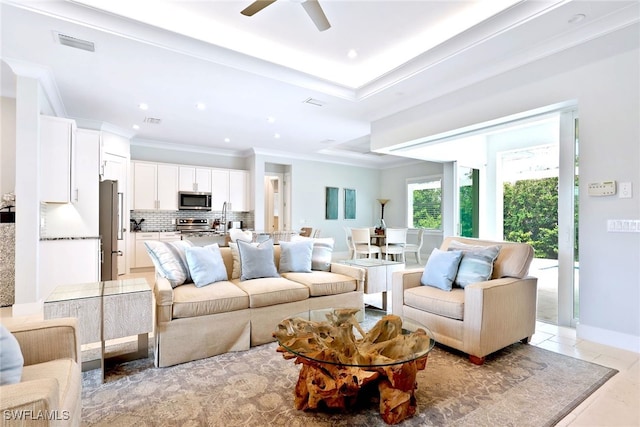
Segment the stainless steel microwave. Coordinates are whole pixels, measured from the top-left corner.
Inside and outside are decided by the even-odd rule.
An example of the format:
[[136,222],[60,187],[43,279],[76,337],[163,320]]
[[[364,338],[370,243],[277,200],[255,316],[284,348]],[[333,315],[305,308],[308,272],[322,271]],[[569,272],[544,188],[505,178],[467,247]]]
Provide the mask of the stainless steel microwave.
[[198,210],[211,211],[211,192],[189,192],[183,191],[179,193],[179,210]]

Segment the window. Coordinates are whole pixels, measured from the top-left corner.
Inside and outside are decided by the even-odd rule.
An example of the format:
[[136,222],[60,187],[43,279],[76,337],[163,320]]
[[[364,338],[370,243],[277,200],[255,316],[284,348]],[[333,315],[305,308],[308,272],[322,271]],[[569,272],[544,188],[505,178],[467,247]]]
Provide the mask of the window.
[[408,223],[411,228],[442,229],[442,176],[433,176],[429,177],[411,179],[407,181],[408,198]]

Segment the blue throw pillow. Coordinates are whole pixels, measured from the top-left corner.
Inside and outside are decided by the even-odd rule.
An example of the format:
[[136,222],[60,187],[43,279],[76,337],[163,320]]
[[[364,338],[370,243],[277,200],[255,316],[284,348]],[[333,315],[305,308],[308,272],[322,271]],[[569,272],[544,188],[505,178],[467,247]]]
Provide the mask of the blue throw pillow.
[[491,277],[493,269],[494,262],[498,255],[500,250],[500,246],[492,246],[481,249],[463,251],[463,256],[459,266],[455,281],[455,285],[463,288],[468,285],[474,283],[487,281]]
[[218,244],[214,244],[203,247],[196,246],[188,248],[185,251],[190,274],[196,287],[201,287],[216,282],[228,280],[227,273]]
[[274,255],[273,240],[270,239],[258,245],[254,245],[240,240],[237,241],[241,271],[240,281],[248,280],[257,278],[276,277],[280,277],[276,268],[274,260]]
[[312,239],[300,241],[288,242],[284,241],[280,242],[281,252],[279,268],[279,273],[288,272],[298,272],[311,273],[313,247],[314,243]]
[[20,383],[24,363],[24,359],[18,341],[5,326],[0,324],[0,385]]
[[444,251],[434,248],[427,262],[421,278],[421,284],[438,288],[447,291],[451,291],[454,280],[456,276],[462,255],[462,251]]

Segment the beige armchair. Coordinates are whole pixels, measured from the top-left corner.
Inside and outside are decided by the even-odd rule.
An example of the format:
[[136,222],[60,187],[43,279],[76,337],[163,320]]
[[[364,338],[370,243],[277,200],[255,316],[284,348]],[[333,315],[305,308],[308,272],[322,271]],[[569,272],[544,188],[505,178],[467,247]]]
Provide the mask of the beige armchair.
[[75,318],[63,318],[7,326],[19,343],[24,359],[24,366],[21,382],[14,384],[0,386],[0,405],[3,426],[23,426],[27,425],[50,426],[79,426],[81,421],[81,388],[82,384],[80,342]]
[[516,342],[521,341],[527,343],[535,331],[537,291],[537,277],[526,277],[533,257],[533,250],[531,246],[523,243],[501,242],[455,237],[447,237],[443,242],[440,249],[447,250],[453,240],[467,245],[488,246],[500,245],[501,249],[495,261],[492,275],[489,281],[470,284],[463,288],[453,288],[450,292],[429,286],[421,286],[422,268],[410,269],[394,273],[392,280],[392,313],[413,319],[428,327],[438,343],[467,353],[471,362],[477,364],[484,364],[485,356]]

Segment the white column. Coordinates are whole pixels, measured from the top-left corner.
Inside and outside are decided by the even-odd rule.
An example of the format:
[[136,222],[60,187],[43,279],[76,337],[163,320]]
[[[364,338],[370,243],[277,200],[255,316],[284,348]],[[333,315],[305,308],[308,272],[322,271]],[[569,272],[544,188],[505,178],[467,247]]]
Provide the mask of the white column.
[[17,76],[16,87],[16,241],[15,264],[15,304],[13,308],[13,315],[29,314],[38,310],[45,296],[40,294],[38,273],[40,210],[38,182],[39,164],[39,119],[40,107],[39,103],[40,89],[38,80],[30,77]]

